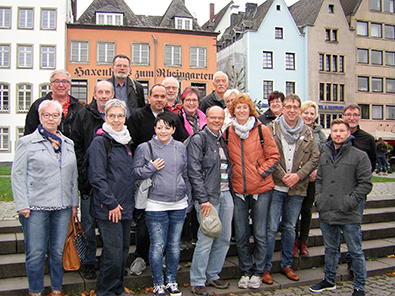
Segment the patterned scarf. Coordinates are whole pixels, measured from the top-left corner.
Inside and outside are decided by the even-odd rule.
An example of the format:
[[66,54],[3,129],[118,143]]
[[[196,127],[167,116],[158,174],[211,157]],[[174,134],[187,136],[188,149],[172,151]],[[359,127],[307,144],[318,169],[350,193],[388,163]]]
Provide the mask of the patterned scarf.
[[38,130],[40,134],[44,136],[46,139],[50,141],[52,146],[53,146],[55,153],[60,154],[61,152],[61,147],[62,139],[58,136],[47,131],[43,128],[42,124],[39,124],[38,126]]
[[281,132],[283,136],[287,143],[291,145],[296,143],[303,129],[304,125],[304,123],[301,117],[299,117],[297,122],[295,126],[293,128],[289,127],[289,126],[284,117],[285,116],[281,116],[279,120],[279,121]]

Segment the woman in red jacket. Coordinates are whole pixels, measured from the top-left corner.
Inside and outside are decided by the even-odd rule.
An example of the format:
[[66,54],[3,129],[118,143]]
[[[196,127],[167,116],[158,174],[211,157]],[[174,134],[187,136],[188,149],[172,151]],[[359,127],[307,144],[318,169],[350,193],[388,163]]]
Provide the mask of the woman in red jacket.
[[[264,264],[267,248],[267,216],[271,201],[271,192],[274,187],[274,183],[271,175],[276,167],[280,157],[276,144],[269,129],[258,120],[254,104],[248,94],[239,94],[232,103],[229,110],[233,117],[232,125],[225,130],[224,135],[233,169],[232,183],[235,194],[234,207],[234,222],[236,233],[236,242],[240,268],[242,275],[238,283],[239,288],[259,288],[262,282]],[[253,223],[252,229],[254,240],[254,261],[249,246],[249,240],[251,233],[249,222],[249,214],[250,210]]]

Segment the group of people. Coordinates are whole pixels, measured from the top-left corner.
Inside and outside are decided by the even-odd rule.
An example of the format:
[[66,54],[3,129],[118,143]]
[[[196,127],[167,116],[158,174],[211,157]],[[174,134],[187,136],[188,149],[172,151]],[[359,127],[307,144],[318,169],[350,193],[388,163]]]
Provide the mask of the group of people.
[[[171,296],[181,295],[176,279],[183,233],[198,232],[190,273],[191,292],[195,295],[208,295],[206,285],[221,289],[229,288],[229,282],[219,277],[234,233],[241,274],[237,287],[256,289],[263,283],[272,284],[271,265],[276,236],[281,224],[281,272],[292,280],[300,280],[292,268],[293,256],[308,256],[307,243],[314,199],[320,212],[321,226],[325,243],[325,280],[310,290],[316,292],[334,289],[341,232],[348,245],[355,277],[355,295],[363,295],[366,271],[361,243],[362,238],[360,229],[363,204],[371,188],[370,178],[372,167],[361,147],[368,147],[366,134],[346,118],[355,118],[360,111],[357,105],[346,106],[343,117],[332,122],[332,140],[327,142],[321,126],[315,122],[318,115],[318,105],[311,101],[302,103],[298,95],[275,91],[268,97],[269,109],[259,117],[251,97],[234,89],[228,90],[228,76],[220,71],[213,75],[214,92],[201,99],[197,88],[187,87],[178,99],[179,83],[171,76],[151,87],[146,104],[141,84],[129,77],[131,60],[124,53],[114,56],[112,69],[114,74],[110,79],[96,82],[92,102],[84,107],[69,94],[71,77],[66,71],[56,70],[51,75],[51,93],[33,103],[26,119],[25,135],[18,142],[11,178],[14,198],[24,233],[26,248],[26,266],[30,296],[41,295],[44,288],[43,271],[46,253],[50,271],[52,295],[62,295],[62,255],[70,219],[80,205],[81,221],[91,246],[81,269],[84,278],[97,280],[96,295],[126,295],[123,282],[126,261],[128,257],[132,220],[136,223],[135,236],[136,248],[130,274],[140,275],[150,265],[155,295],[163,296],[168,291]],[[135,209],[135,182],[148,179],[152,182],[144,209]],[[212,235],[198,226],[207,219],[219,219],[223,228],[218,235]],[[103,244],[98,277],[96,273],[96,226]],[[90,188],[83,187],[77,176],[87,162]],[[363,143],[355,141],[357,128],[364,139]],[[347,172],[341,180],[337,177],[344,168]],[[249,248],[251,234],[254,241],[254,249]],[[296,228],[300,215],[302,220]]]

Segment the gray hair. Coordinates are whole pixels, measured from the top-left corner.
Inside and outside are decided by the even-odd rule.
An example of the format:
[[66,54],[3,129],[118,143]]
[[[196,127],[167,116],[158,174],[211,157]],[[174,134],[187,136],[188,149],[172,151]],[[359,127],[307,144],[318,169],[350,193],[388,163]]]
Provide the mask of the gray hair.
[[40,115],[42,110],[52,106],[56,107],[57,111],[61,114],[62,114],[63,109],[61,104],[58,101],[54,100],[43,100],[40,104],[38,108],[38,112]]
[[107,103],[105,105],[105,115],[107,115],[108,110],[113,107],[121,107],[124,111],[126,115],[126,106],[125,102],[122,101],[118,99],[114,99],[107,101]]
[[110,84],[111,92],[114,93],[114,87],[112,83],[106,80],[100,80],[96,82],[94,86],[94,93],[96,93],[98,85],[101,83],[107,83],[109,86]]
[[236,89],[228,89],[224,94],[223,99],[226,100],[226,98],[227,98],[232,94],[234,93],[236,96],[241,93],[240,92],[240,91]]
[[229,81],[227,74],[222,71],[218,71],[214,74],[213,78],[213,82],[215,82],[215,80],[216,76],[217,76],[221,74],[225,76],[227,81]]
[[162,84],[163,86],[165,82],[169,80],[172,80],[176,82],[177,86],[179,85],[178,81],[175,77],[171,76],[169,77],[167,77],[163,79]]
[[71,75],[66,70],[60,69],[59,70],[55,70],[52,72],[51,73],[50,77],[50,81],[52,84],[52,80],[55,75],[60,74],[65,75],[67,76],[69,81],[71,81]]

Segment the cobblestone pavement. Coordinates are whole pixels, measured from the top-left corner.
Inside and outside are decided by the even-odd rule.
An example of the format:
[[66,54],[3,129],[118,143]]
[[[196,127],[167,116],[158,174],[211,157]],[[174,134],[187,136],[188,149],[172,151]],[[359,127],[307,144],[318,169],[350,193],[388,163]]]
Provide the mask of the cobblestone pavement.
[[[327,291],[317,294],[313,293],[309,291],[309,286],[301,286],[278,290],[273,290],[250,293],[234,294],[240,296],[259,296],[263,295],[284,296],[311,295],[317,295],[324,296],[331,295],[348,296],[352,295],[353,291],[352,281],[342,281],[337,283],[337,289],[333,291]],[[380,275],[382,276],[368,277],[366,281],[366,295],[389,296],[395,295],[395,277],[389,277],[385,275]]]

